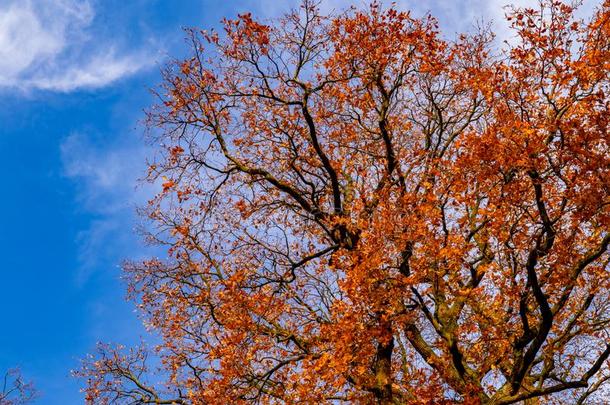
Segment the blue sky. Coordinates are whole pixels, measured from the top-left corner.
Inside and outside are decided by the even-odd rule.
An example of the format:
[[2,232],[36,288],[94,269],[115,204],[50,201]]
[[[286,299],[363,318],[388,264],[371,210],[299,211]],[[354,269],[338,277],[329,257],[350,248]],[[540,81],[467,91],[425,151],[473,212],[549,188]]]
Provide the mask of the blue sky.
[[[70,370],[78,367],[78,359],[94,349],[96,341],[132,344],[145,335],[129,303],[124,302],[124,288],[119,279],[121,260],[150,254],[132,231],[138,220],[133,208],[144,203],[154,190],[149,186],[136,186],[145,169],[145,158],[152,153],[142,140],[142,111],[154,101],[148,89],[160,83],[159,69],[168,56],[185,56],[182,26],[217,27],[222,17],[246,11],[265,16],[275,15],[297,2],[277,0],[128,0],[0,0],[0,195],[0,276],[0,309],[0,371],[19,365],[26,378],[33,380],[42,394],[37,404],[81,404],[80,382],[70,377]],[[465,1],[435,0],[426,2],[405,0],[396,2],[403,8],[410,8],[419,14],[428,9],[440,18],[443,29],[451,34],[468,28],[476,19],[501,20],[504,1],[469,0]],[[364,1],[322,0],[322,7],[328,10]],[[507,38],[506,28],[500,22],[494,26],[501,39]]]

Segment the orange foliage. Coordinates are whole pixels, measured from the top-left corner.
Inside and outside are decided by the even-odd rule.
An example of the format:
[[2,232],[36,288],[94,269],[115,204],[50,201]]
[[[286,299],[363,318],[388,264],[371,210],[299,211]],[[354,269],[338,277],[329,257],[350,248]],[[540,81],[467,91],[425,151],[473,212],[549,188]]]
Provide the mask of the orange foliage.
[[79,373],[89,379],[87,394],[93,404],[128,398],[146,403],[218,404],[259,402],[264,403],[509,404],[529,400],[568,404],[594,397],[609,378],[610,332],[608,247],[610,240],[610,1],[603,2],[588,22],[575,20],[572,6],[553,0],[543,0],[537,9],[513,9],[508,16],[518,40],[501,53],[493,48],[493,37],[484,30],[450,41],[442,39],[433,17],[419,18],[378,4],[330,17],[321,15],[311,1],[305,0],[300,9],[270,23],[257,22],[250,14],[225,22],[226,35],[189,30],[193,56],[167,68],[160,104],[149,115],[151,127],[161,129],[165,153],[150,169],[151,181],[163,178],[162,190],[149,206],[153,239],[170,247],[168,258],[126,265],[131,297],[138,303],[147,325],[163,338],[157,350],[167,383],[161,388],[146,384],[142,351],[126,354],[106,348]]

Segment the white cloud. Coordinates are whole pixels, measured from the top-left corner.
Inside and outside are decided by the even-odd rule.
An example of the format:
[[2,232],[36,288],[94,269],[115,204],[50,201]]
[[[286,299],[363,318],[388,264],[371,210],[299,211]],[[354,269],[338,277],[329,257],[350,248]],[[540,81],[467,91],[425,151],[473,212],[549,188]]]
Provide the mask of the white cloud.
[[99,38],[92,38],[88,31],[95,17],[95,12],[89,0],[9,0],[0,4],[0,87],[28,90],[35,89],[58,91],[70,91],[82,88],[95,88],[107,85],[125,76],[133,74],[151,63],[153,59],[142,52],[119,52],[114,44]]
[[150,64],[151,60],[145,55],[136,55],[116,56],[115,52],[112,51],[105,54],[97,55],[84,64],[76,64],[67,67],[61,71],[35,77],[24,81],[25,87],[32,87],[44,90],[71,91],[80,88],[97,88],[102,87],[123,77],[134,74],[146,66]]
[[136,253],[143,254],[146,250],[142,247],[139,236],[133,230],[137,222],[135,211],[136,206],[144,206],[154,193],[153,186],[138,181],[145,173],[146,156],[150,154],[147,147],[133,139],[129,142],[96,143],[91,137],[75,132],[62,142],[60,149],[64,175],[73,180],[77,186],[77,198],[86,212],[93,217],[88,227],[79,233],[78,237],[80,266],[76,275],[76,283],[83,286],[101,265],[109,263],[117,264],[125,258],[133,258]]
[[144,173],[145,148],[139,145],[123,144],[114,144],[106,145],[102,143],[97,144],[89,137],[80,133],[73,133],[62,142],[60,149],[64,172],[67,177],[77,179],[82,186],[79,194],[88,209],[103,213],[113,213],[121,209],[135,197],[137,179]]

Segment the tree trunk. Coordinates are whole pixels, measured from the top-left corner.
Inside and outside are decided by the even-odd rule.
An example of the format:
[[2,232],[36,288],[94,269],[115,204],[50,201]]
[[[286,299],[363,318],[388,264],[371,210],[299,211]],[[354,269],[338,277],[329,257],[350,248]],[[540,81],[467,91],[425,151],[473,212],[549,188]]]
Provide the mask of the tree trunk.
[[375,363],[375,380],[376,385],[375,394],[378,405],[389,405],[393,403],[392,384],[392,372],[391,368],[392,364],[392,355],[394,344],[394,340],[391,334],[389,340],[386,342],[381,342],[378,344]]

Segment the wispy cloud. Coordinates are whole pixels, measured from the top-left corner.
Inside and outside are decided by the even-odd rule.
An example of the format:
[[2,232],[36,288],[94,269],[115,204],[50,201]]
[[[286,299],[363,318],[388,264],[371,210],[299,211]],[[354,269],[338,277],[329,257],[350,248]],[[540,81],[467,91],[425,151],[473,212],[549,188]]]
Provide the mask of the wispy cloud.
[[134,140],[127,142],[96,142],[89,136],[76,132],[66,138],[60,148],[64,175],[74,180],[77,187],[77,198],[85,211],[94,217],[87,228],[78,235],[80,268],[76,278],[77,284],[85,284],[100,264],[104,265],[110,262],[117,264],[125,258],[134,258],[145,251],[133,229],[136,224],[135,208],[146,204],[147,200],[152,197],[154,191],[152,186],[137,181],[145,172],[145,156],[150,154],[147,147]]
[[103,54],[96,55],[87,62],[83,64],[74,64],[65,68],[60,71],[55,70],[46,74],[36,76],[22,81],[26,88],[31,87],[44,90],[71,91],[81,88],[98,88],[109,84],[123,77],[131,75],[139,71],[150,64],[151,60],[145,55],[138,54],[132,55],[118,55],[114,50]]
[[65,176],[80,180],[81,187],[79,194],[83,204],[87,209],[102,213],[113,213],[134,202],[140,202],[144,197],[142,187],[137,187],[139,178],[144,174],[145,164],[146,147],[136,142],[122,142],[118,141],[110,142],[101,140],[97,142],[93,138],[82,133],[73,133],[63,140],[60,148]]
[[91,2],[86,0],[10,0],[0,3],[0,87],[26,90],[39,89],[65,92],[83,88],[97,88],[102,87],[151,65],[153,57],[145,52],[120,49],[118,44],[106,39],[91,35],[90,29],[95,17],[95,11]]

